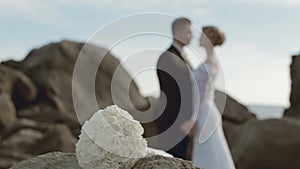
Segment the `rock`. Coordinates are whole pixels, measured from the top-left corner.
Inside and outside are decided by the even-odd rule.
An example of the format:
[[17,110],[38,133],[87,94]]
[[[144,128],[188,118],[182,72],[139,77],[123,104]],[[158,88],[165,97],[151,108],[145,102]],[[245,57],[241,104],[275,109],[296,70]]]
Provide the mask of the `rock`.
[[81,169],[77,162],[76,155],[71,153],[67,153],[53,152],[54,153],[49,153],[21,162],[11,168],[12,169]]
[[[22,71],[31,79],[38,88],[38,104],[48,105],[57,111],[52,111],[54,117],[61,117],[60,121],[66,123],[71,128],[74,135],[78,135],[80,130],[80,126],[75,113],[74,108],[72,94],[72,81],[74,66],[77,58],[85,44],[68,41],[64,41],[57,43],[53,43],[31,51],[25,59],[19,63],[10,61],[3,63],[6,65]],[[86,44],[84,51],[85,57],[89,58],[85,65],[93,65],[97,63],[96,59],[100,54],[107,53],[99,66],[98,72],[96,76],[96,87],[95,92],[99,107],[102,108],[114,104],[111,92],[111,81],[116,69],[118,68],[117,88],[120,89],[118,96],[119,100],[118,105],[123,108],[129,111],[134,111],[129,109],[131,103],[139,110],[149,106],[147,99],[141,96],[137,86],[125,69],[120,65],[120,61],[110,54],[106,49],[89,44]],[[42,121],[46,118],[53,119],[50,114],[43,114],[46,112],[34,110],[35,112],[35,120]],[[79,92],[78,96],[82,97],[87,95],[83,80],[75,84],[75,85]],[[129,92],[130,100],[127,99],[128,93],[124,92],[124,81],[131,81],[131,83]],[[87,119],[91,117],[92,113],[97,111],[96,109],[79,116],[83,116],[82,118]],[[41,116],[46,115],[40,120],[36,117],[43,117]],[[43,115],[36,115],[39,113]]]
[[166,157],[160,156],[150,156],[152,157],[147,157],[140,159],[133,164],[132,164],[129,162],[122,165],[121,169],[200,169],[198,168],[193,166],[191,162],[189,161],[185,161],[181,159],[175,158]]
[[[106,49],[89,44],[67,41],[56,42],[31,51],[24,60],[19,62],[13,61],[2,62],[0,66],[0,144],[1,150],[0,152],[0,168],[39,154],[54,151],[75,152],[74,145],[76,140],[73,136],[77,137],[81,127],[74,109],[72,94],[72,82],[74,66],[80,52],[85,44],[85,57],[89,58],[86,65],[92,65],[96,63],[96,57],[104,53],[107,53],[98,68],[95,80],[96,84],[95,92],[99,107],[102,108],[114,104],[111,91],[111,82],[117,68],[118,68],[116,83],[119,106],[131,112],[130,107],[131,103],[138,110],[146,109],[149,105],[148,99],[141,96],[137,86],[128,73],[120,64],[120,61],[110,54]],[[86,96],[87,91],[80,81],[74,85],[79,89],[79,96]],[[130,82],[129,93],[124,92],[126,87],[124,82]],[[82,116],[87,120],[92,114],[88,112]],[[129,94],[130,99],[126,98]],[[70,136],[70,129],[72,133]],[[4,110],[8,111],[2,112]]]
[[[300,120],[294,120],[289,118],[279,119],[257,120],[253,114],[243,105],[228,95],[224,96],[225,93],[217,91],[215,101],[219,110],[224,110],[223,115],[223,129],[237,169],[242,169],[265,168],[269,169],[286,168],[300,168],[300,163],[296,159],[300,158],[300,135]],[[224,97],[226,97],[225,108],[221,109],[224,107]]]
[[[72,136],[72,134],[67,126],[62,124],[53,124],[37,122],[24,119],[18,119],[14,124],[5,129],[1,136],[0,141],[0,168],[7,168],[6,165],[11,164],[7,167],[9,167],[19,161],[24,160],[43,153],[55,151],[74,152],[75,150],[75,144],[77,140]],[[1,161],[5,161],[5,164],[2,164]]]
[[18,113],[17,112],[19,118],[24,118],[29,119],[40,122],[51,123],[62,123],[67,125],[73,133],[79,133],[78,128],[78,121],[76,116],[75,118],[72,114],[68,113],[64,113],[57,110],[56,108],[44,103],[38,103],[23,109],[19,110]]
[[32,82],[26,75],[19,71],[1,64],[0,67],[0,93],[6,93],[10,95],[13,101],[17,107],[22,107],[27,104],[27,103],[32,101],[36,98],[37,92],[35,85]]
[[229,147],[232,148],[236,145],[237,137],[239,137],[242,131],[242,126],[247,122],[251,120],[256,120],[256,119],[255,115],[248,110],[246,106],[243,105],[224,92],[216,90],[215,95],[215,102],[219,110],[222,115],[223,123],[223,128]]
[[[11,169],[49,169],[47,168],[54,169],[81,169],[76,158],[76,154],[70,153],[53,152],[51,153],[45,154],[19,163],[12,167]],[[130,161],[126,163],[123,163],[120,169],[199,169],[197,168],[192,166],[191,162],[186,161],[179,159],[160,156],[151,156],[153,157],[148,157],[139,159],[134,161]]]
[[6,94],[0,94],[0,133],[5,128],[11,125],[16,119],[16,110],[14,105],[12,101],[11,100],[10,95]]
[[287,109],[284,114],[286,116],[296,117],[300,118],[300,94],[299,90],[300,86],[300,54],[292,57],[292,62],[290,67],[291,81],[292,81],[291,85],[290,104],[290,108]]
[[75,145],[77,141],[73,136],[71,132],[67,126],[63,124],[57,124],[52,127],[44,134],[43,138],[37,141],[29,150],[30,154],[34,154],[36,155],[43,154],[49,152],[55,151],[68,152],[75,152]]
[[222,114],[223,119],[226,120],[237,123],[242,123],[250,119],[254,119],[256,118],[254,114],[249,111],[246,106],[243,105],[234,99],[230,96],[223,92],[216,90],[215,95],[215,102],[219,110]]
[[[13,61],[8,61],[0,64],[0,70],[0,146],[2,151],[0,151],[0,167],[12,165],[18,161],[43,153],[51,151],[75,152],[74,145],[77,141],[73,136],[77,137],[81,127],[74,109],[72,94],[72,85],[73,71],[76,60],[81,50],[85,44],[68,41],[56,42],[31,51],[24,60],[19,62]],[[99,67],[96,77],[96,86],[95,93],[100,108],[103,108],[114,103],[112,98],[111,87],[112,78],[117,68],[119,72],[116,81],[116,85],[118,90],[119,106],[131,112],[129,104],[133,104],[137,110],[148,108],[149,104],[147,99],[141,96],[137,86],[125,69],[120,65],[120,61],[110,54],[106,49],[89,44],[86,44],[85,53],[89,59],[87,65],[92,65],[96,63],[95,59],[100,54],[107,53]],[[79,87],[80,95],[86,95],[86,88],[79,83],[76,87]],[[124,81],[130,82],[129,94],[124,91],[125,87]],[[84,118],[87,119],[92,114],[86,113]],[[70,129],[72,133],[70,136]],[[128,94],[130,99],[127,98]]]
[[235,126],[236,128],[240,128],[240,134],[235,138],[234,145],[231,145],[231,150],[237,169],[244,169],[263,168],[267,169],[290,168],[300,168],[300,163],[298,159],[300,159],[300,120],[282,119],[283,120],[275,119],[270,119],[268,120],[251,120],[241,126]]
[[26,154],[26,150],[38,140],[42,138],[42,133],[38,131],[24,128],[23,129],[13,132],[13,134],[7,137],[0,139],[0,168],[8,168],[17,163],[20,161],[30,158],[34,157],[34,155],[27,153]]
[[[0,165],[0,169],[6,169],[12,166],[13,165],[18,163],[18,161],[21,161],[27,159],[23,157],[32,158],[32,156],[28,156],[27,154],[21,154],[17,152],[13,152],[9,154],[5,154],[8,152],[6,150],[6,153],[2,153],[2,150],[0,150],[1,152]],[[21,155],[21,159],[20,157]]]
[[[296,159],[300,158],[300,135],[300,120],[287,118],[281,119],[277,119],[257,120],[253,114],[243,105],[231,97],[227,95],[226,96],[225,108],[223,114],[223,127],[226,138],[237,169],[242,169],[265,168],[269,169],[286,168],[300,168],[300,163]],[[216,99],[217,107],[222,110],[222,102],[224,104],[221,99],[224,99],[224,95],[225,93],[217,91],[216,94]]]

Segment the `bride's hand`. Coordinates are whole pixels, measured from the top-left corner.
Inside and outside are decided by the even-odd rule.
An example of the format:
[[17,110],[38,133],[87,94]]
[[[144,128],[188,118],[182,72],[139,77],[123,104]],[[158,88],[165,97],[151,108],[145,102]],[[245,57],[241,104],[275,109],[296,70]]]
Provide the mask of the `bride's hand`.
[[191,136],[193,136],[197,129],[197,126],[195,122],[188,120],[190,121],[185,121],[180,127],[181,131],[183,131],[186,135]]

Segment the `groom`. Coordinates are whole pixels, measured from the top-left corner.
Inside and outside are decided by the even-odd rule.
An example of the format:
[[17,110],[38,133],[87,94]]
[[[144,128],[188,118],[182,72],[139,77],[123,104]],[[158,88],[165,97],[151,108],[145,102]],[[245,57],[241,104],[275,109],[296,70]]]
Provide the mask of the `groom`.
[[183,139],[174,147],[170,150],[168,152],[176,157],[184,159],[189,160],[186,153],[189,142],[193,140],[187,135],[192,134],[183,129],[186,121],[190,120],[192,113],[192,89],[190,73],[190,68],[187,64],[185,60],[185,55],[183,52],[183,47],[189,44],[192,37],[191,25],[191,21],[186,18],[178,18],[172,23],[173,43],[160,57],[157,64],[157,73],[162,94],[164,94],[166,98],[166,106],[162,114],[156,121],[160,133],[166,131],[169,127],[173,126],[175,129],[172,134],[177,135],[182,135]]

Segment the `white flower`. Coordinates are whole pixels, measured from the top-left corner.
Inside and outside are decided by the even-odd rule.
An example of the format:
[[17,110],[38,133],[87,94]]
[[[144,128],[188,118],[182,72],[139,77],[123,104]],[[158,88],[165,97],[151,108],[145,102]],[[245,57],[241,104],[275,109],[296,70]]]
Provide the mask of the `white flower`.
[[171,157],[172,159],[173,156],[169,154],[164,151],[151,148],[148,147],[146,150],[147,152],[147,156],[159,155],[162,156],[167,157]]
[[172,156],[160,150],[156,150],[147,148],[147,144],[146,140],[142,136],[144,130],[140,123],[134,119],[127,111],[123,110],[117,106],[113,105],[108,107],[104,110],[100,110],[93,115],[89,121],[86,121],[82,128],[78,143],[76,145],[76,153],[79,164],[83,169],[118,169],[121,165],[121,163],[126,162],[132,159],[140,158],[151,155],[161,155],[169,157]]
[[121,162],[125,162],[132,158],[140,158],[146,156],[146,149],[147,145],[146,141],[142,136],[144,131],[140,123],[132,118],[132,116],[127,112],[114,105],[115,106],[110,106],[103,110],[96,112],[89,121],[85,122],[82,128],[81,134],[78,142],[76,145],[76,152],[79,164],[83,169],[105,169],[109,168],[111,169],[115,169],[119,168]]

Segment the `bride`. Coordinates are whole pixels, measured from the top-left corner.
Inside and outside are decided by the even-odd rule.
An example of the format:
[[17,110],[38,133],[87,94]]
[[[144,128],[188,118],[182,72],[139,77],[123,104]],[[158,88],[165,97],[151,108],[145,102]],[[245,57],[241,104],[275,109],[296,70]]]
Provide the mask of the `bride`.
[[221,115],[214,102],[214,82],[216,77],[218,73],[218,67],[217,60],[216,56],[214,52],[214,47],[222,45],[225,39],[224,34],[219,31],[216,27],[209,26],[204,28],[200,38],[200,46],[204,48],[206,52],[207,56],[206,60],[198,67],[193,71],[194,76],[197,84],[195,89],[199,91],[200,100],[199,111],[198,115],[194,115],[194,119],[196,119],[196,124],[197,128],[194,135],[194,139],[192,157],[193,164],[198,167],[206,169],[235,169],[235,168],[228,145],[223,132]]

